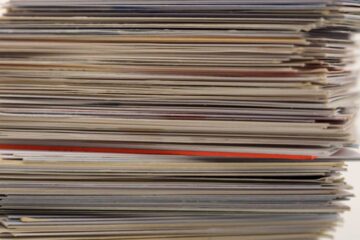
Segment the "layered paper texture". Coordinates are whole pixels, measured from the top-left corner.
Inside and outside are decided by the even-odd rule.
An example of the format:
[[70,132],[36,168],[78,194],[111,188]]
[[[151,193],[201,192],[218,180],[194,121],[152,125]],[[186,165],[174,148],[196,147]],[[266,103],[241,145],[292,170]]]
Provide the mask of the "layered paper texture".
[[360,0],[144,0],[12,0],[4,4],[0,21],[0,207],[1,219],[0,238],[5,240],[166,239],[189,240],[314,240],[327,235],[337,224],[341,212],[348,208],[339,201],[350,197],[349,187],[339,173],[346,168],[344,161],[359,159],[354,128],[358,97],[356,89],[356,45],[353,38],[360,28]]

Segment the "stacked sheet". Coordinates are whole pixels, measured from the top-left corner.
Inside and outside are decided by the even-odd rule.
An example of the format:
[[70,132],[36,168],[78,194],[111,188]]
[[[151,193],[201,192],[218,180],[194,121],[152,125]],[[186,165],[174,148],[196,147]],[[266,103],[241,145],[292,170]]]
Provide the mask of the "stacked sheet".
[[338,202],[351,196],[339,172],[345,169],[344,161],[359,159],[359,154],[355,151],[354,120],[357,110],[357,102],[354,34],[360,29],[360,1],[354,0],[144,0],[64,0],[60,1],[30,0],[11,0],[4,5],[0,25],[0,183],[1,239],[35,240],[128,239],[179,239],[310,240],[325,236],[332,230],[339,218],[339,214],[348,208]]

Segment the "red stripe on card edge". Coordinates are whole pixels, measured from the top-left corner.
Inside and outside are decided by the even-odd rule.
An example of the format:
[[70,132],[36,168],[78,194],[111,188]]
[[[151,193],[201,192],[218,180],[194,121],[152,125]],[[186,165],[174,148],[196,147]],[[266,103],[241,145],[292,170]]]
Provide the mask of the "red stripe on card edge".
[[180,150],[149,149],[129,148],[121,148],[99,147],[92,147],[70,146],[55,146],[33,145],[0,144],[0,150],[8,150],[41,151],[54,151],[77,152],[109,153],[137,154],[165,155],[175,155],[190,156],[213,157],[243,158],[262,159],[273,159],[296,160],[314,160],[318,157],[310,155],[301,155],[279,154],[256,153],[234,152],[206,151]]

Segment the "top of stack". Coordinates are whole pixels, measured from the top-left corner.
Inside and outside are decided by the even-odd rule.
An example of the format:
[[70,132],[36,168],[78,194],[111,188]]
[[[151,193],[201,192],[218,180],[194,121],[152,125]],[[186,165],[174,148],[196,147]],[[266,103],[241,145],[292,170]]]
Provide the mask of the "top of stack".
[[0,120],[1,148],[34,149],[70,149],[132,153],[204,156],[223,156],[267,158],[310,159],[317,157],[328,157],[342,148],[354,145],[353,123],[356,112],[357,94],[354,89],[356,77],[352,36],[360,28],[359,1],[341,0],[298,0],[294,1],[276,0],[225,0],[221,1],[205,0],[131,0],[54,1],[36,0],[22,1],[12,0],[5,5],[5,14],[0,20],[0,102],[2,106]]

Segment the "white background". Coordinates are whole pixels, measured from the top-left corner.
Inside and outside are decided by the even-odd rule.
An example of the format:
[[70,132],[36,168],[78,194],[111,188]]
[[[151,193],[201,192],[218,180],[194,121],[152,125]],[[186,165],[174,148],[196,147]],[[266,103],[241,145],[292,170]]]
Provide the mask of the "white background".
[[343,216],[344,221],[336,230],[334,236],[334,240],[360,240],[360,162],[348,162],[348,171],[344,174],[347,182],[355,188],[351,191],[356,195],[349,202],[343,202],[351,207],[351,211],[346,212]]
[[[354,188],[352,192],[355,196],[348,202],[343,202],[347,205],[352,209],[343,215],[343,222],[340,227],[337,228],[334,235],[334,240],[360,240],[360,161],[356,162],[348,162],[348,170],[344,174],[346,182]],[[356,40],[358,44],[357,51],[358,49],[358,67],[360,70],[360,35],[356,36]],[[356,122],[357,128],[357,137],[360,141],[360,117],[359,115]],[[360,93],[360,79],[358,82],[358,89]]]

